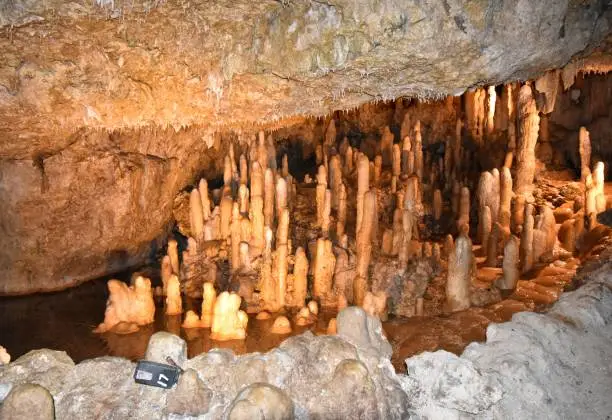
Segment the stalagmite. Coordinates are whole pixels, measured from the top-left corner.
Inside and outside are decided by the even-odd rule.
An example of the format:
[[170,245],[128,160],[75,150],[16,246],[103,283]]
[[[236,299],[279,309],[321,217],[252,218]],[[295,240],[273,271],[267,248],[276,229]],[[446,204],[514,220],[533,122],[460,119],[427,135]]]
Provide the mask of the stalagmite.
[[178,244],[176,240],[172,239],[168,241],[167,255],[169,256],[172,269],[172,273],[179,275],[180,272],[178,252]]
[[460,227],[463,225],[469,225],[470,221],[470,190],[466,187],[462,187],[461,192],[459,204],[458,217],[457,222],[457,226]]
[[348,146],[346,150],[344,157],[344,173],[347,177],[351,175],[353,171],[353,151],[352,147]]
[[248,180],[249,176],[248,171],[248,164],[246,156],[243,154],[241,154],[239,159],[240,171],[240,183],[246,185],[248,184]]
[[221,239],[225,239],[229,238],[230,234],[230,227],[232,218],[233,204],[232,198],[229,196],[225,196],[221,199],[220,212],[220,235]]
[[275,211],[276,185],[274,179],[274,175],[273,170],[269,168],[265,170],[264,177],[264,207],[263,209],[265,226],[274,226],[274,221]]
[[381,155],[377,155],[374,160],[374,166],[373,181],[374,185],[378,185],[380,181],[382,170],[383,160]]
[[455,248],[453,236],[449,234],[448,233],[445,237],[443,245],[444,255],[444,256],[447,260],[450,259],[450,255],[454,252]]
[[240,184],[238,191],[238,197],[239,209],[240,213],[245,214],[249,212],[249,192],[248,187],[244,184]]
[[433,200],[433,216],[435,221],[439,221],[441,217],[442,213],[442,195],[441,190],[437,189],[434,191]]
[[365,193],[369,190],[369,161],[366,155],[360,155],[357,168],[358,174],[358,180],[356,200],[356,232],[358,232],[360,228],[363,216],[363,206]]
[[241,299],[238,295],[233,293],[223,292],[217,298],[214,307],[213,317],[211,329],[211,339],[219,341],[242,339],[246,338],[246,330],[248,319],[246,313],[240,310]]
[[394,144],[392,148],[392,175],[395,177],[399,177],[401,174],[401,159],[402,155],[401,151],[400,146],[399,144]]
[[248,242],[241,242],[239,246],[239,269],[242,269],[247,271],[251,270],[251,260],[250,255],[249,246]]
[[200,179],[198,189],[201,200],[202,206],[202,216],[204,223],[208,220],[211,214],[211,204],[209,198],[208,186],[207,179]]
[[267,226],[265,229],[265,246],[263,252],[262,260],[260,266],[260,297],[262,308],[276,312],[279,308],[276,301],[277,291],[273,274],[272,246],[273,236],[272,230]]
[[166,307],[165,311],[166,315],[175,315],[182,314],[182,301],[181,297],[180,284],[179,280],[177,276],[173,274],[170,278],[168,284],[166,297],[165,304],[166,302]]
[[167,254],[162,258],[161,267],[161,271],[160,275],[162,280],[163,294],[165,296],[167,292],[167,288],[170,277],[173,272],[170,258]]
[[253,162],[251,169],[250,189],[251,197],[259,196],[260,197],[264,197],[264,174],[260,165],[258,162]]
[[373,191],[368,191],[365,195],[363,202],[363,219],[357,237],[357,258],[356,277],[354,283],[354,303],[359,306],[363,306],[363,301],[368,285],[368,272],[372,251],[372,239],[374,224],[377,217],[376,200],[376,193]]
[[343,236],[345,232],[347,212],[347,194],[345,185],[341,183],[338,195],[337,225],[336,226],[336,236],[339,238]]
[[529,198],[532,194],[535,171],[535,147],[538,139],[539,123],[539,118],[535,100],[532,94],[532,90],[529,85],[525,85],[520,88],[518,107],[518,120],[519,124],[516,160],[517,166],[515,188],[517,194],[527,195]]
[[331,297],[332,285],[332,281],[335,268],[336,259],[332,250],[332,243],[329,239],[319,238],[316,244],[316,250],[313,273],[314,273],[313,294],[316,298],[320,298],[325,303]]
[[423,182],[423,152],[422,145],[421,128],[420,121],[416,121],[414,128],[414,170],[419,180],[419,182]]
[[288,240],[289,222],[290,214],[288,209],[284,208],[280,213],[279,218],[276,241],[277,246],[276,251],[276,302],[278,306],[283,307],[285,304],[285,298],[287,287],[287,280],[288,264],[287,260],[288,254]]
[[489,239],[492,231],[493,223],[490,208],[489,206],[485,206],[483,210],[481,211],[480,216],[481,237],[480,238],[481,248],[484,254],[487,255],[488,249]]
[[258,135],[257,154],[257,161],[258,161],[263,173],[268,167],[268,151],[265,138],[265,135],[263,131],[260,131]]
[[300,309],[295,318],[295,322],[297,326],[304,326],[312,324],[316,319],[316,317],[309,311],[308,307],[304,307]]
[[140,276],[135,279],[133,286],[129,286],[125,283],[118,280],[110,280],[107,284],[109,295],[104,316],[104,321],[93,331],[97,333],[103,333],[110,330],[120,323],[128,323],[140,326],[149,324],[154,321],[155,307],[152,293],[150,280]]
[[561,225],[559,229],[558,237],[561,244],[564,249],[568,251],[573,253],[575,250],[576,237],[575,232],[575,219],[569,219],[564,221]]
[[423,316],[424,312],[423,307],[424,303],[424,299],[421,297],[420,297],[416,299],[416,316]]
[[502,265],[503,271],[503,276],[495,283],[501,290],[511,290],[515,289],[519,278],[519,240],[515,235],[511,235],[504,245],[504,256]]
[[489,237],[487,241],[486,256],[485,266],[492,267],[497,267],[498,251],[499,245],[501,241],[503,228],[499,222],[492,222],[491,227],[491,231]]
[[523,221],[524,219],[520,242],[520,259],[522,266],[522,273],[528,272],[533,267],[533,251],[534,229],[534,218],[533,214],[534,208],[532,204],[526,204],[525,207]]
[[393,154],[393,146],[394,136],[389,127],[390,126],[385,126],[381,139],[380,145],[381,149],[381,160],[382,158],[381,164],[387,167],[392,164]]
[[224,159],[224,170],[223,174],[224,186],[224,190],[226,189],[230,189],[233,176],[232,169],[232,164],[229,155],[227,155]]
[[288,208],[287,193],[287,184],[285,178],[279,177],[276,184],[276,213],[278,218],[282,214],[283,209]]
[[581,179],[583,182],[586,180],[586,176],[590,173],[591,148],[590,133],[585,127],[581,127],[579,131],[579,151],[581,167]]
[[201,307],[201,326],[204,328],[210,328],[212,324],[213,315],[216,299],[216,292],[212,283],[206,281],[203,285],[203,299]]
[[316,315],[318,315],[319,311],[318,305],[316,301],[312,300],[308,302],[307,306],[311,314]]
[[322,233],[327,236],[329,232],[330,220],[332,194],[331,190],[327,189],[325,192],[324,204],[322,214],[321,227]]
[[325,199],[327,188],[327,172],[324,166],[322,164],[318,169],[317,177],[316,196],[317,222],[317,226],[321,227],[323,223],[323,216],[325,205]]
[[282,157],[281,176],[285,178],[290,175],[289,174],[288,156],[286,154]]
[[251,245],[259,250],[263,249],[265,242],[264,233],[265,235],[265,219],[263,209],[264,205],[262,196],[253,196],[251,200],[251,204],[250,211],[252,224],[251,225],[252,236]]
[[393,215],[393,220],[392,241],[390,255],[397,256],[401,251],[404,240],[403,212],[403,210],[399,208],[395,208]]
[[230,257],[230,262],[233,273],[240,268],[240,253],[241,231],[241,218],[239,204],[234,201],[232,209],[232,215],[230,227],[231,252]]
[[500,196],[498,217],[497,221],[504,221],[503,225],[508,221],[506,228],[510,228],[509,224],[511,217],[511,201],[513,196],[512,187],[512,179],[510,171],[508,167],[503,167],[500,176]]
[[405,268],[410,257],[410,246],[412,238],[413,227],[414,219],[412,214],[410,210],[404,209],[402,212],[402,224],[403,232],[402,236],[403,240],[399,252],[399,261],[404,269]]
[[329,322],[326,331],[327,335],[335,335],[337,332],[337,325],[336,318],[332,318]]
[[512,200],[512,216],[511,229],[513,233],[517,234],[519,229],[523,226],[525,211],[525,203],[526,201],[524,196],[520,195],[518,196],[514,196]]
[[368,291],[365,296],[362,306],[365,312],[372,316],[380,318],[382,322],[387,320],[387,312],[386,310],[387,296],[385,292],[379,292],[375,294]]
[[304,250],[302,247],[298,247],[295,254],[295,262],[293,272],[293,290],[291,306],[296,307],[302,307],[305,303],[307,291],[307,276],[309,267],[309,263]]
[[335,155],[330,158],[329,169],[329,188],[331,191],[331,207],[337,209],[338,207],[339,193],[340,187],[342,184],[342,173],[339,156]]
[[605,167],[603,162],[600,161],[596,163],[594,168],[592,172],[592,176],[595,198],[595,204],[596,212],[600,213],[605,211],[607,206],[606,197],[604,191],[604,173]]
[[290,334],[292,331],[290,322],[287,317],[281,315],[281,316],[277,317],[274,322],[270,330],[270,333],[279,335]]
[[464,229],[455,242],[454,252],[451,252],[448,265],[448,273],[446,289],[446,296],[448,308],[452,313],[470,308],[470,290],[473,264],[472,244]]
[[187,329],[200,328],[201,324],[200,325],[200,320],[197,314],[192,310],[188,310],[182,325],[182,328]]
[[[412,173],[413,167],[409,165],[410,156],[412,152],[412,143],[409,135],[402,137],[401,165],[401,170],[402,174],[406,175],[410,175]],[[413,163],[413,156],[412,158],[412,165]]]
[[335,124],[335,120],[332,118],[329,123],[327,128],[325,132],[324,145],[328,148],[336,145],[336,137],[337,133]]

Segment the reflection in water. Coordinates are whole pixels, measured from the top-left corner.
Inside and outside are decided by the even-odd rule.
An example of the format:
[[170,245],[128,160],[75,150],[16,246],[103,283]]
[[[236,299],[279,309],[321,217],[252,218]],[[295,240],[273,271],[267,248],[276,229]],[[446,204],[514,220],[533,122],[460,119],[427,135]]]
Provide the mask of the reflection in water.
[[[95,357],[107,355],[124,357],[133,360],[143,358],[150,336],[157,331],[167,331],[180,336],[187,341],[189,358],[214,348],[229,349],[240,355],[249,352],[265,352],[277,346],[289,336],[269,333],[276,316],[266,320],[257,320],[254,315],[249,317],[246,340],[217,341],[210,339],[210,329],[182,329],[182,316],[165,316],[163,309],[163,300],[156,300],[156,315],[154,323],[140,328],[138,332],[124,335],[112,333],[94,334],[93,329],[103,320],[106,300],[108,296],[106,285],[107,279],[99,279],[65,291],[50,294],[0,298],[0,344],[7,348],[13,360],[33,349],[46,348],[65,351],[76,362]],[[292,335],[297,335],[309,330],[319,334],[324,332],[328,321],[334,314],[320,314],[317,324],[306,327],[294,327]],[[184,308],[198,311],[202,301],[186,300]]]

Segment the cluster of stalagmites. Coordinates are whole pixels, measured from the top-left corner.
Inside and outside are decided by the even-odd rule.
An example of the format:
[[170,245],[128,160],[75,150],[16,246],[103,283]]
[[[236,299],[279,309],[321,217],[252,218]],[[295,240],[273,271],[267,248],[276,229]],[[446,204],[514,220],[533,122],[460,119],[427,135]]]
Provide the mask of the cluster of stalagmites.
[[[231,143],[224,161],[223,186],[211,192],[205,178],[189,193],[190,231],[187,248],[179,258],[178,242],[170,239],[166,256],[161,261],[162,286],[157,294],[164,296],[166,315],[182,315],[182,294],[203,298],[201,313],[187,311],[183,328],[210,328],[213,339],[244,339],[249,313],[257,313],[260,320],[277,313],[271,332],[282,334],[291,332],[291,323],[301,326],[314,323],[320,306],[340,310],[351,303],[384,320],[389,312],[405,316],[424,315],[424,292],[435,271],[446,267],[446,310],[457,311],[469,308],[474,302],[473,294],[477,252],[486,266],[503,268],[493,287],[503,290],[514,290],[521,275],[557,253],[557,221],[563,216],[558,234],[562,247],[572,253],[582,232],[597,225],[596,215],[606,209],[603,163],[597,162],[591,172],[589,133],[582,128],[579,139],[585,195],[573,207],[555,211],[546,205],[536,205],[533,193],[540,117],[531,85],[506,84],[498,101],[495,88],[478,89],[465,95],[465,119],[456,119],[454,134],[443,141],[443,153],[433,153],[423,145],[421,122],[407,111],[397,136],[385,126],[373,157],[353,147],[346,137],[338,143],[335,122],[332,118],[320,143],[316,144],[315,238],[296,248],[292,242],[292,214],[297,194],[297,183],[290,174],[287,155],[281,156],[279,169],[274,141],[262,132],[240,147],[242,152],[238,158]],[[105,320],[97,331],[115,329],[129,332],[136,326],[152,322],[155,309],[149,279],[137,278],[131,287],[116,281],[109,282],[110,295]],[[462,145],[466,135],[479,145],[502,132],[507,138],[506,157],[499,167],[481,173],[477,183],[470,181],[472,152]],[[451,234],[435,242],[422,237],[426,220],[430,225],[450,227]],[[229,280],[220,273],[221,261],[229,261]],[[418,265],[428,260],[429,270]],[[327,331],[334,332],[333,321]],[[354,219],[347,216],[354,209]],[[472,237],[480,247],[473,247]]]

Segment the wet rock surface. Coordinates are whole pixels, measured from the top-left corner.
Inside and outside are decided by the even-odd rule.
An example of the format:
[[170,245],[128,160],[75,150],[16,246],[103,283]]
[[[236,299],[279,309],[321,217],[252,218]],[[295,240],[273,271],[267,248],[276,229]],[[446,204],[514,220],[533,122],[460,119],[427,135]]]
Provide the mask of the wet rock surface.
[[[341,336],[315,336],[309,332],[288,339],[269,353],[238,356],[227,350],[214,350],[187,360],[183,366],[188,372],[174,390],[166,391],[135,384],[132,377],[135,364],[122,358],[104,357],[85,361],[75,366],[61,353],[45,350],[32,352],[0,368],[0,389],[7,390],[24,383],[37,383],[48,389],[54,397],[57,418],[87,418],[94,414],[98,417],[162,418],[162,413],[174,413],[172,418],[187,418],[168,399],[189,389],[189,395],[199,395],[198,403],[189,407],[190,413],[215,418],[242,414],[262,418],[404,418],[411,416],[424,418],[602,418],[612,410],[607,391],[612,386],[611,355],[612,284],[608,275],[612,263],[600,264],[582,275],[585,285],[574,292],[565,293],[546,314],[517,313],[510,322],[490,325],[487,331],[487,343],[472,343],[460,357],[444,351],[423,354],[407,359],[407,374],[395,374],[383,345],[376,352],[361,317],[362,309],[349,307],[338,316],[338,330],[346,329],[346,317],[361,322],[351,323],[347,341]],[[272,407],[268,404],[272,399],[279,402]]]

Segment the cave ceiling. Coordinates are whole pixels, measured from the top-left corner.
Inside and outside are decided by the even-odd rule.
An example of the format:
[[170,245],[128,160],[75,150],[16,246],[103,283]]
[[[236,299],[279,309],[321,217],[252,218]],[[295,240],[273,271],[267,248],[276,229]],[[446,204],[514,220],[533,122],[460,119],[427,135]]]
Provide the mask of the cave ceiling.
[[597,49],[610,33],[612,13],[606,1],[454,0],[397,1],[387,0],[274,1],[228,0],[208,1],[76,0],[9,0],[0,5],[0,158],[27,159],[50,155],[68,146],[78,131],[89,128],[111,130],[149,126],[181,128],[195,124],[215,130],[221,128],[244,129],[260,124],[273,124],[293,116],[319,116],[338,109],[349,109],[369,101],[403,97],[434,98],[461,93],[473,86],[534,77],[549,69],[558,68]]

